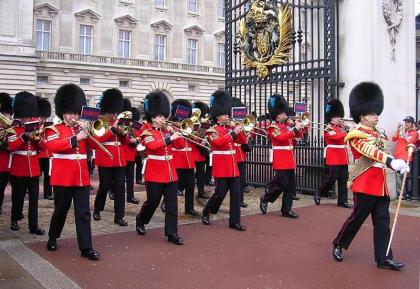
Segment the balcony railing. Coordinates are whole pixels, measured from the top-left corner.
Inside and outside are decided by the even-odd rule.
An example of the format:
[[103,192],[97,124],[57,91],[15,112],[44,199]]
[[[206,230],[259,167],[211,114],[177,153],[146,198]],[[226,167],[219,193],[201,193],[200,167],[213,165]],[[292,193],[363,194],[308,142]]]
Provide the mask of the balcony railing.
[[49,60],[56,60],[69,61],[89,63],[102,64],[109,64],[130,66],[143,67],[156,68],[172,70],[194,71],[198,72],[213,73],[222,74],[225,72],[224,68],[206,66],[185,64],[150,60],[145,60],[129,58],[109,57],[105,56],[89,55],[68,53],[47,51],[36,51],[36,55],[42,59]]

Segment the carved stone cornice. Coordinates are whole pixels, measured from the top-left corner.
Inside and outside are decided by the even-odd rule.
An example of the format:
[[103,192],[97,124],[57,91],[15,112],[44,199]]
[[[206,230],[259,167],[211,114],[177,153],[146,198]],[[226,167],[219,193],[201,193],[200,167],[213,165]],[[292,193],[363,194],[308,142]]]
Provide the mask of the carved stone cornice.
[[97,13],[91,10],[92,9],[87,9],[82,11],[81,11],[74,14],[78,21],[83,22],[97,23],[99,19],[101,16]]
[[131,28],[131,29],[135,27],[139,21],[133,17],[129,15],[124,15],[126,16],[122,16],[115,19],[114,20],[117,24],[118,27],[123,28]]
[[167,33],[172,29],[173,25],[164,20],[160,20],[160,21],[155,22],[151,24],[151,26],[155,32],[163,32]]
[[197,25],[193,25],[193,26],[188,27],[184,29],[185,33],[189,36],[201,37],[202,35],[205,31]]
[[44,4],[35,5],[33,9],[35,17],[36,16],[44,16],[53,18],[57,15],[59,10],[51,5],[47,3],[42,3]]
[[214,34],[217,40],[220,41],[225,39],[225,31],[223,30],[221,31],[220,31]]

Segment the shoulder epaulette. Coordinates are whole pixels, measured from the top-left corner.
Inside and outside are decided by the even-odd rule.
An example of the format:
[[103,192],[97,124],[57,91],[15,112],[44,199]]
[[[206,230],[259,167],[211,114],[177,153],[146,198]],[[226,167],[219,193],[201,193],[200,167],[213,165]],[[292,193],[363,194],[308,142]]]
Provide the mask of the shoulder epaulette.
[[146,129],[147,130],[145,130],[141,133],[140,137],[149,136],[153,136],[153,134]]
[[55,125],[52,125],[45,127],[45,131],[47,129],[51,129],[52,130],[56,133],[59,134],[59,132],[57,128],[56,129]]
[[346,136],[344,141],[346,142],[352,139],[366,139],[368,136],[369,135],[357,129],[353,129],[353,130],[349,132]]

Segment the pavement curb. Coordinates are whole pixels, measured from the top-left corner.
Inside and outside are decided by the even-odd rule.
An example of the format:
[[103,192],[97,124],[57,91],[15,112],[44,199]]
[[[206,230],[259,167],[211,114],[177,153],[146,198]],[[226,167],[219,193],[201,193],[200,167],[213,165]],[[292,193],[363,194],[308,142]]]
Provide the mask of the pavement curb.
[[54,289],[58,288],[63,289],[82,289],[78,285],[44,259],[24,245],[20,240],[13,239],[11,240],[0,241],[0,249],[4,250],[7,254],[11,257],[43,287],[47,289]]

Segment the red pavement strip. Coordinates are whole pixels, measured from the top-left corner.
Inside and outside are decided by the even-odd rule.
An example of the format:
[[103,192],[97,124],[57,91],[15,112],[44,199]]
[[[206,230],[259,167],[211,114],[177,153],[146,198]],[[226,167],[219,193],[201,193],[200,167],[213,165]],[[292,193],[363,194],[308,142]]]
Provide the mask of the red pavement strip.
[[28,246],[84,288],[143,288],[147,289],[162,288],[231,288],[283,288],[292,289],[313,288],[322,289],[353,288],[410,289],[419,288],[420,234],[419,218],[400,216],[393,245],[395,259],[406,263],[406,268],[401,272],[377,269],[373,259],[372,225],[370,220],[365,223],[348,250],[342,263],[335,262],[331,256],[332,240],[351,211],[330,205],[296,208],[301,218],[297,220],[282,218],[276,213],[243,217],[242,221],[248,227],[246,232],[237,232],[227,228],[227,220],[213,222],[211,226],[205,226],[200,223],[178,227],[180,234],[185,240],[185,246],[176,246],[169,243],[163,238],[163,228],[148,230],[145,236],[138,235],[134,232],[103,235],[94,237],[94,246],[102,255],[102,259],[96,263],[79,257],[76,240],[59,240],[59,250],[55,252],[47,252],[45,242],[32,244]]

